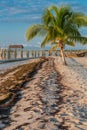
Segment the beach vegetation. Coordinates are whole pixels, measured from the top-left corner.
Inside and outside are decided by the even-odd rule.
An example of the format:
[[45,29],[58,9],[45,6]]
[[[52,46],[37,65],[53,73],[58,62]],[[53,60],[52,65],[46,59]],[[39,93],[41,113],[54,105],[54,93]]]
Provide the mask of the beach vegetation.
[[40,24],[36,24],[32,25],[28,28],[26,33],[26,37],[28,41],[32,39],[36,36],[40,36],[43,37],[42,44],[41,42],[41,47],[43,47],[47,44],[49,43],[53,46],[51,46],[51,50],[55,50],[59,48],[60,48],[61,55],[63,62],[64,65],[66,65],[64,50],[66,45],[75,46],[76,43],[86,44],[87,42],[87,37],[83,36],[82,35],[80,32],[80,28],[86,26],[87,26],[87,16],[84,14],[80,12],[74,12],[70,6],[64,6],[58,7],[53,5],[48,8],[45,9],[42,16],[42,23]]

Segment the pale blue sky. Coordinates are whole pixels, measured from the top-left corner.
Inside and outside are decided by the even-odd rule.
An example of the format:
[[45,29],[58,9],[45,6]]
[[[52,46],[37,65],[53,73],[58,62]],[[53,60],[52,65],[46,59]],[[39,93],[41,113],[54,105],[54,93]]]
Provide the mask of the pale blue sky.
[[[44,9],[45,8],[49,6],[54,4],[59,6],[62,5],[68,4],[71,5],[74,10],[83,12],[83,13],[87,14],[87,0],[68,0],[0,0],[0,46],[8,46],[8,44],[19,44],[21,43],[25,45],[25,46],[34,47],[39,47],[40,45],[41,39],[37,38],[36,37],[33,41],[27,42],[25,38],[25,33],[28,27],[32,24],[36,23],[40,23],[41,16]],[[83,29],[82,31],[86,36],[87,30],[87,29]]]

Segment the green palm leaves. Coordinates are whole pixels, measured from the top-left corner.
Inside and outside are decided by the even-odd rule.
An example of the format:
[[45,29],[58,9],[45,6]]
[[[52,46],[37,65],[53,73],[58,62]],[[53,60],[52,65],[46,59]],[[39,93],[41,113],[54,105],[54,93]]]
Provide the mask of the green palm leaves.
[[87,16],[86,16],[83,14],[78,12],[74,12],[69,6],[63,6],[59,7],[55,6],[50,6],[49,8],[45,9],[45,10],[42,16],[42,24],[38,24],[30,26],[26,33],[26,36],[27,40],[31,40],[32,39],[36,36],[40,36],[45,38],[44,39],[41,44],[41,47],[45,46],[48,43],[52,43],[53,40],[53,43],[59,44],[60,43],[56,41],[56,38],[58,38],[63,41],[63,44],[66,45],[66,44],[69,45],[74,46],[75,44],[75,42],[79,42],[83,44],[87,43],[87,38],[82,36],[81,35],[79,29],[79,28],[83,26],[87,26]]
[[50,6],[49,8],[45,9],[45,10],[42,16],[42,24],[38,24],[30,26],[26,33],[26,36],[27,40],[31,40],[32,39],[36,36],[40,36],[44,37],[44,38],[41,44],[41,47],[45,46],[48,42],[49,43],[52,45],[52,48],[50,49],[54,50],[58,48],[59,47],[60,49],[63,62],[63,64],[66,64],[64,52],[64,49],[65,45],[75,46],[75,43],[78,42],[83,43],[81,44],[86,44],[87,42],[87,37],[82,36],[79,30],[79,28],[83,26],[87,26],[87,16],[79,12],[75,12],[68,6],[63,6],[59,7],[55,6]]

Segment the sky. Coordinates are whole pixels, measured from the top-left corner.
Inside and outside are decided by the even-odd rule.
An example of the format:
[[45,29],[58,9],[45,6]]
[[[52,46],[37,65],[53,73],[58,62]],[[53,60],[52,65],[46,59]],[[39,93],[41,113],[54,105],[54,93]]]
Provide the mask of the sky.
[[[0,47],[6,47],[10,44],[22,44],[26,47],[32,48],[36,48],[40,47],[40,42],[41,44],[42,39],[37,37],[32,40],[28,42],[27,43],[25,35],[26,31],[30,25],[38,23],[42,22],[41,21],[41,17],[43,12],[45,8],[49,7],[51,5],[55,5],[59,6],[64,5],[71,5],[72,9],[87,14],[87,0],[53,0],[0,0]],[[82,28],[81,31],[84,35],[87,35],[87,30],[86,28]],[[81,48],[81,45],[77,47],[80,48]],[[49,45],[46,46],[49,48]]]

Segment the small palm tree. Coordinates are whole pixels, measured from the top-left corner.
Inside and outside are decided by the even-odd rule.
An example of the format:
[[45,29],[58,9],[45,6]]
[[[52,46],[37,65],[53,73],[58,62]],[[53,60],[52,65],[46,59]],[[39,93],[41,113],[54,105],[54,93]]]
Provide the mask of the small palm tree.
[[41,47],[45,46],[47,43],[51,43],[49,44],[53,45],[52,49],[55,49],[59,47],[60,49],[63,62],[63,64],[67,65],[66,64],[64,52],[64,49],[65,45],[75,46],[75,43],[78,42],[82,43],[83,44],[87,43],[87,38],[82,36],[79,30],[79,28],[83,26],[87,26],[87,16],[86,16],[82,13],[72,11],[72,9],[68,6],[61,6],[60,8],[55,6],[50,6],[49,8],[45,9],[45,10],[42,17],[42,24],[37,24],[30,26],[26,33],[26,36],[27,40],[30,40],[36,36],[36,35],[44,37],[44,39],[41,44]]

